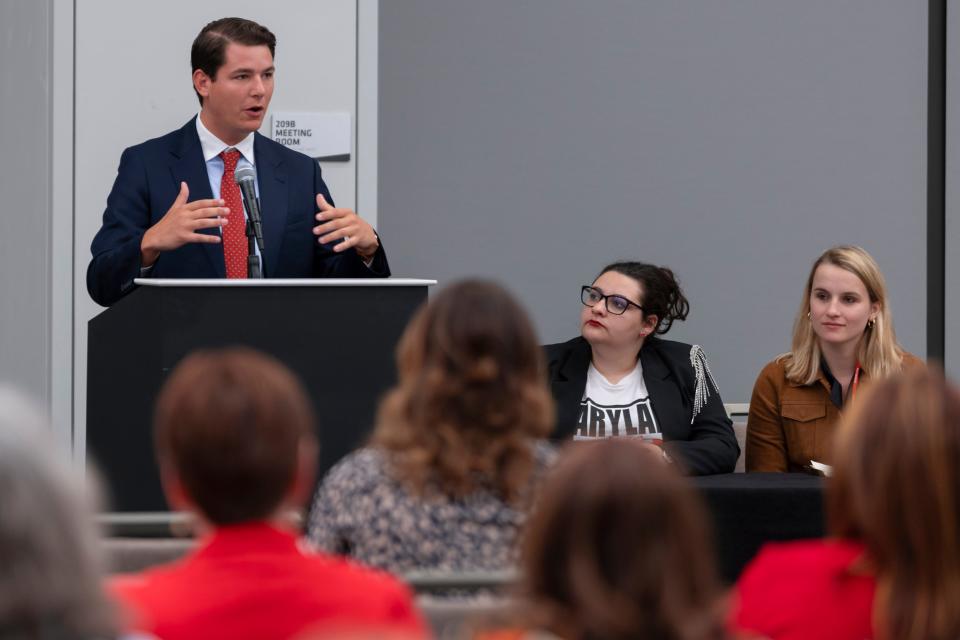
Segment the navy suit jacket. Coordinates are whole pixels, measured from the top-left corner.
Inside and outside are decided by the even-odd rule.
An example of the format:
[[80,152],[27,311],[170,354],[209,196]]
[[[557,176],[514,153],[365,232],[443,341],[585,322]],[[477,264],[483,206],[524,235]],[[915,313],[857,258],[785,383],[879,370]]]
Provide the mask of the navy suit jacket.
[[[658,423],[662,428],[665,450],[680,463],[684,471],[691,475],[704,475],[733,472],[739,455],[739,445],[717,389],[711,383],[709,400],[699,413],[693,416],[695,374],[690,362],[691,345],[650,336],[646,339],[639,353],[643,376]],[[545,346],[551,389],[556,405],[556,422],[553,438],[560,441],[570,438],[575,432],[592,354],[590,344],[581,336],[568,341]]]
[[[132,290],[141,268],[140,247],[144,233],[164,216],[178,195],[181,180],[189,186],[189,201],[213,198],[194,118],[179,130],[126,149],[121,156],[118,174],[108,199],[102,226],[91,244],[92,258],[87,271],[87,286],[92,299],[107,307]],[[305,155],[288,149],[256,132],[254,147],[264,240],[263,275],[270,278],[385,277],[391,275],[382,245],[369,269],[355,251],[333,252],[333,244],[320,245],[311,230],[316,224],[316,194],[321,193],[329,203],[333,203],[317,162]],[[150,278],[224,278],[225,274],[223,247],[220,243],[190,243],[172,251],[162,252],[150,271]],[[200,231],[217,235],[218,229],[212,228]]]

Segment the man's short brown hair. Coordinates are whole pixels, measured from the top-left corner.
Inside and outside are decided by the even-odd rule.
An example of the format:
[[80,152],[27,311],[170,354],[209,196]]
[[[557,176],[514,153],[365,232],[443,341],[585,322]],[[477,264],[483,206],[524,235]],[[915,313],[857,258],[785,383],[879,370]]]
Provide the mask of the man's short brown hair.
[[[193,42],[191,50],[191,59],[192,71],[201,70],[212,80],[216,79],[217,70],[224,64],[227,45],[232,42],[247,46],[268,46],[272,58],[275,54],[276,38],[269,29],[253,21],[236,17],[229,17],[213,21],[204,26]],[[196,93],[201,105],[203,104],[203,97]]]
[[197,351],[178,365],[160,392],[155,411],[155,443],[159,460],[173,470],[189,497],[212,523],[222,525],[267,518],[274,513],[288,493],[295,478],[300,445],[314,438],[312,409],[302,386],[290,371],[277,360],[247,348]]

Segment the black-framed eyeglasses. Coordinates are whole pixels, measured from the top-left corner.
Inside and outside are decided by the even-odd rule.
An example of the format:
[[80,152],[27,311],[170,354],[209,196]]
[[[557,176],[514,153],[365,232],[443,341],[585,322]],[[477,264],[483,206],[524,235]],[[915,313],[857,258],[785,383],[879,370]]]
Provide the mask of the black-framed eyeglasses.
[[619,295],[605,295],[599,290],[591,286],[583,286],[581,290],[581,301],[585,306],[592,307],[596,305],[599,301],[604,300],[607,311],[612,314],[617,315],[623,315],[631,305],[643,311],[642,306]]

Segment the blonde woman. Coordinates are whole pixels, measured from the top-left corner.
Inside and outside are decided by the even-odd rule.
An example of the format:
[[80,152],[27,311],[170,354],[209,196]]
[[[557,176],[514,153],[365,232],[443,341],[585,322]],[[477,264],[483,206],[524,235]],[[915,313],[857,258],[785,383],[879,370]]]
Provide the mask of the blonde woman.
[[922,361],[905,351],[896,340],[884,279],[876,262],[864,249],[854,246],[837,246],[826,251],[814,262],[807,280],[802,302],[795,321],[791,350],[764,367],[754,386],[748,419],[745,462],[747,471],[781,472],[808,471],[812,462],[830,463],[833,431],[842,410],[863,385],[899,372],[904,368],[923,367]]

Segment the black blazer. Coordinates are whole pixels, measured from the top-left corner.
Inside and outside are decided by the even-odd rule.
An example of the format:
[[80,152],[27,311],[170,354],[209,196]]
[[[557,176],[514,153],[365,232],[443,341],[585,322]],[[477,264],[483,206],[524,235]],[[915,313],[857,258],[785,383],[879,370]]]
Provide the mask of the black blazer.
[[[663,432],[665,449],[691,476],[733,472],[740,451],[730,420],[725,411],[718,390],[708,374],[702,381],[710,395],[707,401],[694,416],[695,395],[697,381],[691,359],[697,348],[683,343],[652,337],[646,339],[639,355],[645,382],[657,421]],[[590,344],[580,336],[569,341],[545,346],[551,390],[556,404],[557,420],[553,439],[568,439],[575,432],[592,354]]]
[[[102,225],[91,245],[92,257],[87,273],[87,286],[92,299],[107,307],[134,289],[133,279],[140,274],[140,244],[145,231],[162,218],[179,193],[181,180],[188,183],[190,201],[213,198],[194,118],[178,130],[127,149],[122,154],[116,180],[108,197]],[[391,274],[381,245],[369,270],[355,251],[333,252],[333,245],[320,245],[311,230],[316,225],[316,194],[322,193],[328,202],[333,203],[316,161],[256,133],[253,144],[263,221],[264,249],[263,262],[264,278],[379,277]],[[191,243],[174,250],[161,253],[149,275],[154,278],[225,278],[223,244]],[[217,229],[206,229],[200,232],[215,234]]]

